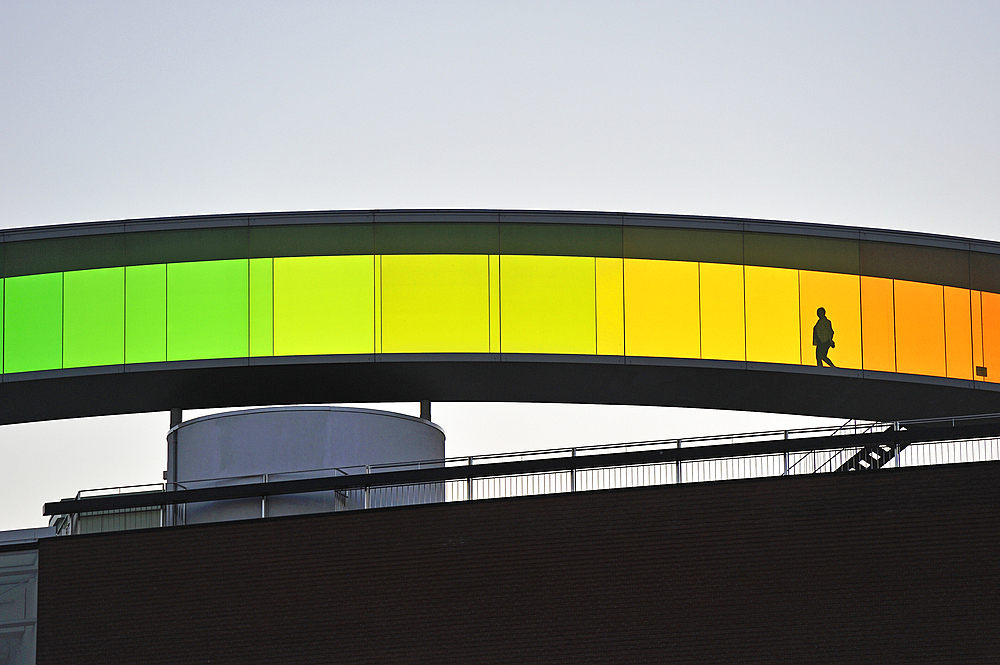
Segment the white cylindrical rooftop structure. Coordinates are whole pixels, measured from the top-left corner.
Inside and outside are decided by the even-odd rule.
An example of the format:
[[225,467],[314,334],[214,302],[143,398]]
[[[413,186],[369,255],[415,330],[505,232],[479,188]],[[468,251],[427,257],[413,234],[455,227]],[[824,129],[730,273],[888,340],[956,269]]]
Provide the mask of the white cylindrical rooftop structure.
[[[445,436],[442,429],[429,421],[397,413],[368,409],[322,406],[295,406],[242,410],[205,416],[181,423],[170,430],[167,476],[169,488],[192,488],[361,473],[371,466],[395,465],[385,470],[439,466],[445,454]],[[271,497],[265,501],[246,499],[187,505],[179,521],[191,523],[335,510],[356,507],[358,491],[329,492]],[[443,493],[443,488],[427,488],[431,494]],[[392,505],[392,501],[382,500],[379,505]]]

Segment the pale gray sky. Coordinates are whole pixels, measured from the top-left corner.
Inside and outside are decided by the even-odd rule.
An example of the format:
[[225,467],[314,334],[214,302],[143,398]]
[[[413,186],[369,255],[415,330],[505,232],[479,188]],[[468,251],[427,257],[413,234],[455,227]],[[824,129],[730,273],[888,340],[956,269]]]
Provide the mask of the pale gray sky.
[[[729,215],[915,230],[1000,240],[1000,2],[443,3],[439,2],[25,2],[0,2],[0,227],[184,214],[317,209],[444,207],[578,209]],[[156,481],[163,468],[165,413],[0,428],[0,529],[40,525],[40,505],[88,487]],[[785,417],[622,407],[435,405],[435,417],[448,431],[451,454],[757,428],[807,421]]]

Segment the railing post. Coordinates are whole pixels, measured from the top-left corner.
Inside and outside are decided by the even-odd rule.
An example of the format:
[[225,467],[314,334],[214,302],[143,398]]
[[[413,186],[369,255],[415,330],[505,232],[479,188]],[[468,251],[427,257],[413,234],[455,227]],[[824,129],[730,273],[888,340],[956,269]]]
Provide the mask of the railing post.
[[[784,466],[784,471],[783,475],[788,476],[790,468],[789,465],[789,453],[786,449],[783,454]],[[786,429],[784,432],[784,439],[787,441],[789,438],[789,434]]]
[[[576,489],[576,470],[575,466],[571,468],[571,474],[570,478],[571,482],[571,486],[570,491],[575,493]],[[577,449],[572,447],[571,453],[571,457],[575,458],[577,455]]]
[[[370,506],[370,486],[366,484],[364,491],[364,509],[368,509]],[[365,470],[365,474],[370,474],[370,465],[366,465]]]
[[[473,487],[474,489],[473,479],[470,471],[470,474],[467,478],[467,500],[469,501],[473,500]],[[471,467],[473,464],[473,456],[469,456],[468,461],[468,465]]]
[[[266,493],[262,494],[261,501],[261,517],[262,519],[267,517],[267,502],[266,504],[267,497]],[[267,484],[268,480],[268,474],[264,473],[266,474],[262,474],[262,482]]]
[[[682,481],[682,463],[679,458],[676,462],[676,483],[681,485]],[[677,444],[677,449],[680,450],[682,444],[680,439],[678,439]]]

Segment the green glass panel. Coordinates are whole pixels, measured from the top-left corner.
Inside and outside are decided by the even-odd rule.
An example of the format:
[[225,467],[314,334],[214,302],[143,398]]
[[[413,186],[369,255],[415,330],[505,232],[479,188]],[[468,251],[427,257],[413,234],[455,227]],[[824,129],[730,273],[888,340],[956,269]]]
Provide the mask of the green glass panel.
[[125,276],[125,363],[161,362],[166,360],[166,264],[127,266]]
[[167,359],[172,360],[247,357],[249,349],[249,261],[245,259],[167,264]]
[[7,373],[62,368],[62,301],[63,273],[45,274],[15,277],[6,280],[4,298],[5,319],[4,324],[4,369]]
[[68,272],[64,274],[63,367],[78,367],[120,364],[124,362],[125,326],[125,268],[120,267]]
[[274,294],[273,289],[273,259],[267,258],[250,260],[250,356],[268,356],[273,355],[273,330],[274,326],[273,311]]
[[[2,305],[4,298],[4,280],[0,277],[0,373],[3,373],[3,333],[4,308]],[[0,250],[0,255],[2,255],[2,250]]]

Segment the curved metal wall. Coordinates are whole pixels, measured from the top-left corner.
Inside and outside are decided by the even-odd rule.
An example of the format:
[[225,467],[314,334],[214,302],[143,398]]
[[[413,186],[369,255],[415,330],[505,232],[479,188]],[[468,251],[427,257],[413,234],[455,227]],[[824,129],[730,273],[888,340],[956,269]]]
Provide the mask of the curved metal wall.
[[[545,361],[674,366],[794,373],[809,369],[819,383],[833,377],[936,385],[952,390],[993,393],[1000,384],[1000,246],[994,243],[916,234],[753,220],[599,213],[462,211],[394,211],[273,214],[101,223],[9,231],[3,235],[3,378],[8,399],[0,422],[89,413],[93,408],[16,413],[27,382],[113,373],[175,371],[232,365],[406,361],[531,362]],[[549,401],[679,403],[676,397],[582,394],[556,386],[540,397]],[[827,359],[839,369],[817,368],[817,316],[822,306],[833,328]],[[384,395],[420,400],[435,392],[411,365],[412,393],[386,385]],[[782,405],[779,395],[766,408],[843,416],[845,407]],[[524,391],[492,388],[493,398],[524,399]],[[179,384],[169,387],[175,404],[194,398]],[[195,401],[230,404],[234,398],[223,391]],[[707,394],[705,407],[733,402]],[[250,403],[271,402],[265,388]]]

